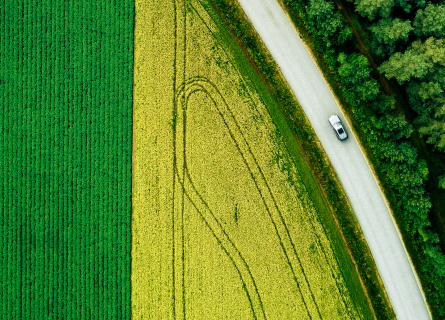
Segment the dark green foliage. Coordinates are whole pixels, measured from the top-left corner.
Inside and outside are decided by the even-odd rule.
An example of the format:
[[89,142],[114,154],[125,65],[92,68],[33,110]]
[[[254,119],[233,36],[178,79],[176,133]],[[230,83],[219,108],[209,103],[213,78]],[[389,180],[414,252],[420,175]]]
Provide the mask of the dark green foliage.
[[[406,89],[410,102],[410,107],[419,114],[415,122],[418,127],[418,133],[428,143],[433,145],[434,149],[445,152],[445,117],[444,113],[445,97],[445,84],[445,38],[445,4],[441,3],[434,4],[430,3],[426,4],[418,3],[416,12],[411,13],[416,37],[406,50],[402,44],[406,42],[406,38],[403,38],[403,42],[389,43],[387,47],[378,45],[385,33],[379,23],[372,24],[370,28],[372,32],[371,40],[374,54],[389,58],[381,65],[380,70],[389,78],[395,78],[400,84],[406,84]],[[386,19],[390,24],[399,24],[400,20],[397,16]],[[401,49],[399,52],[394,53],[394,46]],[[398,31],[402,32],[403,28],[400,24]]]
[[[420,1],[415,3],[399,0],[395,4],[391,15],[377,22],[363,20],[362,24],[370,24],[369,44],[374,55],[385,60],[380,67],[380,71],[390,79],[394,78],[405,87],[410,103],[409,107],[417,112],[417,117],[413,123],[417,126],[418,132],[425,142],[433,145],[434,150],[445,152],[445,123],[444,108],[445,94],[444,90],[445,66],[445,42],[443,38],[445,34],[445,3],[441,1],[428,2]],[[410,21],[415,34],[411,33]],[[438,171],[445,170],[445,166]]]
[[373,112],[377,113],[378,111],[379,115],[381,113],[385,114],[386,113],[390,113],[392,114],[395,109],[396,109],[394,97],[381,94],[377,97],[377,99],[371,102],[370,105],[371,107]]
[[445,174],[441,176],[440,175],[439,182],[439,188],[444,189],[445,189]]
[[346,89],[345,95],[347,94],[351,103],[355,106],[374,100],[380,93],[379,87],[377,81],[370,76],[371,69],[370,69],[368,61],[362,54],[352,54],[348,56],[341,52],[338,57],[339,66],[338,69],[338,73]]
[[413,29],[409,20],[404,21],[400,19],[390,19],[386,18],[380,20],[369,28],[374,35],[375,39],[381,43],[389,45],[394,45],[395,42],[402,40],[407,42],[409,34]]
[[[413,1],[409,0],[398,0],[397,2],[400,7],[401,7],[404,12],[409,13],[413,8]],[[418,3],[419,3],[425,0],[416,0],[417,2]]]
[[416,14],[413,24],[415,28],[415,33],[419,36],[423,36],[427,37],[430,36],[434,36],[438,38],[441,38],[445,36],[445,4],[429,4],[423,9],[419,9]]
[[370,30],[372,32],[374,41],[373,44],[373,51],[380,56],[393,53],[396,49],[396,45],[400,43],[405,43],[408,39],[409,35],[413,29],[409,20],[404,21],[399,19],[393,19],[385,18],[380,20],[376,24],[371,25]]
[[[444,92],[443,85],[441,79],[438,79],[438,81],[432,80],[435,76],[434,74],[429,80],[424,82],[414,81],[411,82],[408,87],[408,91],[412,100],[413,105],[421,105],[425,102],[436,99],[440,99]],[[422,111],[418,109],[419,113]]]
[[[384,113],[376,122],[376,128],[380,130],[385,139],[398,140],[404,138],[409,138],[413,131],[412,126],[409,125],[406,120],[402,115],[398,114]],[[402,146],[399,147],[402,148]]]
[[130,319],[131,177],[133,33],[133,1],[3,1],[0,10],[1,55],[0,62],[0,156],[0,319]]
[[389,78],[395,78],[400,83],[404,83],[412,79],[423,79],[429,74],[437,71],[437,69],[445,67],[445,39],[438,39],[431,37],[423,42],[419,40],[413,42],[409,48],[403,53],[398,52],[392,55],[389,60],[385,62],[381,65],[380,70],[382,72]]
[[334,4],[325,0],[310,0],[308,4],[307,11],[308,16],[318,28],[318,32],[325,37],[325,43],[327,47],[331,47],[334,43],[336,45],[341,45],[352,37],[351,29],[345,25],[340,13],[334,10]]
[[[445,117],[443,113],[436,112],[434,115],[434,118],[427,118],[425,121],[423,117],[419,118],[419,123],[422,125],[419,129],[419,133],[423,136],[427,136],[427,142],[434,145],[437,149],[441,151],[445,151]],[[444,105],[438,110],[443,112]]]
[[441,252],[435,248],[429,248],[425,253],[432,261],[436,261],[433,267],[436,273],[441,277],[445,277],[445,255],[441,254]]
[[407,91],[409,94],[410,102],[414,110],[415,110],[420,114],[415,121],[419,128],[419,134],[423,137],[425,137],[427,142],[433,145],[437,150],[445,152],[445,97],[444,93],[445,89],[445,68],[441,67],[442,68],[436,68],[422,81],[411,81],[407,87]]
[[366,17],[371,20],[377,17],[382,17],[384,18],[389,17],[390,13],[396,2],[395,0],[355,0],[356,9],[362,16]]

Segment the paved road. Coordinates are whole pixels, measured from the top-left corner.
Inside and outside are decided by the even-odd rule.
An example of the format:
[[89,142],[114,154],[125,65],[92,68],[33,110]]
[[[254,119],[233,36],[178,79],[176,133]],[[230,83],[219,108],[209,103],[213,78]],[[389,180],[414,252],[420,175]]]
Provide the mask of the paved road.
[[279,66],[308,117],[340,179],[349,198],[371,250],[386,289],[398,319],[413,319],[418,320],[431,318],[420,285],[383,194],[355,137],[349,129],[350,138],[344,143],[338,141],[328,122],[328,116],[335,113],[346,120],[337,101],[307,48],[302,41],[289,18],[276,0],[239,0],[240,4]]

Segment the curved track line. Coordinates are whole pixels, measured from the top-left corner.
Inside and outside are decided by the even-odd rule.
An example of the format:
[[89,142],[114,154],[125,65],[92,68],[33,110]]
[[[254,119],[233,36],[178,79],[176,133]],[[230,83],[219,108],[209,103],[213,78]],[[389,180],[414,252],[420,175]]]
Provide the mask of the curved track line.
[[[200,90],[206,93],[212,101],[227,130],[234,144],[238,150],[255,185],[265,207],[286,260],[297,288],[302,298],[303,304],[310,319],[313,317],[309,310],[308,303],[305,296],[302,292],[302,288],[292,261],[293,259],[300,268],[304,279],[319,317],[322,318],[320,311],[316,302],[308,281],[300,259],[297,253],[286,224],[285,223],[281,211],[278,207],[260,167],[248,144],[246,139],[242,133],[241,129],[234,116],[228,104],[219,90],[211,81],[203,77],[198,76],[190,78],[184,85],[189,86],[196,86],[201,88]],[[266,192],[271,198],[272,206],[276,207],[276,211],[270,209],[261,186],[261,182],[267,186]],[[234,131],[240,134],[245,145],[244,148],[240,145],[239,141],[235,136]],[[252,165],[248,164],[253,161],[254,163],[253,167],[260,173],[260,182],[252,169]],[[235,123],[235,130],[232,129],[229,122]],[[243,150],[247,147],[248,152],[247,157]],[[218,97],[221,103],[217,103],[214,97]],[[224,108],[225,112],[220,110],[220,105]],[[229,117],[225,116],[228,112]]]
[[[184,161],[184,165],[182,169],[182,181],[184,181],[184,176],[186,175],[187,177],[186,182],[190,183],[196,194],[200,199],[200,200],[209,211],[210,209],[207,204],[202,197],[197,191],[192,181],[191,180],[190,174],[187,169],[185,165],[185,160]],[[248,148],[248,150],[251,155],[252,156],[255,163],[258,167],[261,175],[264,181],[265,182],[270,195],[273,198],[272,201],[276,209],[279,210],[279,209],[274,198],[265,178],[260,168],[256,159],[251,151],[250,147],[241,131],[240,133],[244,141]],[[340,293],[340,291],[339,284],[337,279],[333,274],[332,266],[330,262],[327,258],[326,253],[323,246],[322,247],[321,242],[318,236],[316,234],[317,242],[322,251],[326,261],[327,261],[332,276],[335,280],[337,287]],[[265,200],[262,192],[253,174],[250,170],[250,168],[244,156],[242,155],[243,156],[243,160],[245,164],[248,168],[252,179],[253,179],[256,186],[261,197],[267,210],[269,211],[268,207]],[[321,315],[318,309],[318,305],[317,305],[308,281],[305,274],[304,275],[304,270],[302,270],[305,279],[309,289],[315,305],[317,309],[318,314],[321,319]],[[176,55],[177,39],[176,41],[177,33],[176,10],[175,12],[175,54],[174,69],[176,70]],[[173,308],[174,316],[176,319],[176,314],[175,309],[176,305],[175,300],[175,289],[173,289]],[[202,210],[198,210],[200,209],[195,205],[196,203],[192,201],[191,196],[186,193],[186,197],[190,200],[197,210],[202,215]],[[173,86],[173,90],[176,91],[176,72],[175,70],[173,77],[174,82]],[[184,279],[182,279],[182,288],[183,300],[185,300],[185,296]],[[293,271],[292,267],[291,265],[292,272],[294,275],[294,279],[296,282],[300,292],[301,295],[301,291],[298,282]],[[296,250],[293,242],[289,235],[293,251],[295,251],[295,255],[296,254]],[[213,86],[218,93],[220,96],[221,94],[220,93],[215,86],[206,79],[205,79],[209,84]],[[176,167],[175,166],[175,170],[173,174],[174,176],[177,175],[179,179],[179,173]],[[186,36],[185,35],[185,26],[184,28],[184,32],[183,36],[184,44],[183,43],[185,49]],[[308,313],[309,317],[312,318],[309,312],[308,311],[306,303],[304,300],[304,298],[302,294],[304,304]],[[196,12],[201,20],[203,20],[202,18],[196,10],[193,5],[191,5],[192,9]],[[174,157],[173,161],[175,165],[177,164],[176,153],[175,151],[174,153]],[[182,207],[181,220],[182,227],[183,229],[183,209]],[[173,114],[173,118],[176,119],[176,111],[178,110],[175,110],[176,106],[174,108]],[[233,114],[229,108],[227,104],[226,105],[226,106],[234,120],[236,121],[233,116]],[[173,244],[173,254],[172,258],[173,262],[175,260],[174,255],[175,250]],[[184,317],[185,319],[185,301],[183,301]],[[184,71],[182,75],[183,80],[185,80],[185,70],[182,71]],[[208,90],[207,92],[201,88],[195,91],[203,91],[207,93],[208,95]],[[210,31],[213,35],[213,31],[211,31],[205,22],[206,21],[202,21],[206,24],[206,26]],[[241,149],[240,148],[238,144],[237,147],[240,153],[242,153]],[[248,91],[250,100],[253,101],[250,92],[249,93]],[[182,247],[182,251],[181,255],[183,260],[184,253]],[[231,134],[231,138],[235,141],[236,141],[235,137]],[[343,304],[346,306],[346,302],[344,300],[342,295]],[[223,246],[219,243],[224,251],[227,253]],[[184,184],[183,182],[180,183],[182,186],[184,190]],[[243,288],[247,289],[247,288],[243,282]],[[300,262],[298,258],[298,261],[302,269],[302,267],[301,262]],[[173,282],[174,284],[175,275],[173,275]],[[226,126],[229,130],[227,123],[224,121]],[[232,263],[235,263],[233,259],[229,257],[231,259]],[[176,0],[172,0],[175,4],[176,7]],[[278,234],[278,231],[276,227],[275,226],[275,230]],[[236,123],[236,124],[239,130],[240,129],[238,124]],[[214,235],[215,236],[216,236],[212,229],[211,231]],[[215,100],[214,102],[216,107],[217,107],[216,102]],[[222,100],[225,102],[223,97],[221,96]],[[221,117],[225,118],[224,117],[220,112]],[[185,159],[185,153],[183,153],[184,159]],[[174,212],[174,203],[172,209]],[[247,294],[250,302],[250,296]],[[183,14],[184,16],[185,14],[185,8]],[[184,70],[185,68],[185,60],[184,62]],[[182,202],[182,206],[183,206],[184,202],[183,200]],[[184,232],[182,230],[182,238]],[[184,273],[182,273],[182,277],[184,277]],[[270,217],[271,216],[270,212],[268,212]],[[238,274],[241,271],[237,270]],[[344,308],[348,311],[349,314],[348,308]],[[184,54],[184,61],[185,59],[185,52]],[[233,65],[233,64],[230,60],[229,62]],[[285,224],[284,219],[283,221],[284,226]],[[172,230],[174,238],[174,229],[173,232]],[[174,182],[177,179],[173,179]],[[174,220],[174,217],[172,217],[172,220]],[[288,262],[290,263],[288,256]],[[255,285],[255,290],[257,291],[256,287]],[[225,51],[223,52],[227,55]],[[178,100],[174,98],[174,100],[176,100],[177,101]],[[337,264],[338,266],[338,260],[337,262],[336,260]],[[238,73],[240,72],[237,69]],[[184,194],[181,196],[184,197]],[[262,312],[263,312],[264,315],[264,309]],[[173,181],[173,185],[174,187],[174,183]],[[175,192],[173,189],[173,193]],[[281,217],[281,213],[280,211],[280,215]],[[284,248],[282,249],[286,251]],[[174,271],[174,267],[173,265],[173,269]],[[356,307],[354,304],[354,308]],[[185,148],[184,149],[183,151],[185,151]],[[286,252],[285,255],[287,255]],[[175,101],[174,104],[176,103]],[[207,220],[206,223],[207,225]],[[311,223],[312,225],[312,220]],[[250,269],[249,272],[250,274]],[[241,278],[241,273],[240,275]],[[252,279],[253,281],[253,276]],[[256,319],[255,315],[254,316]],[[185,143],[184,146],[185,147]]]
[[[343,272],[341,272],[341,268],[338,259],[334,254],[335,259],[335,263],[332,263],[330,259],[328,259],[326,251],[320,239],[319,235],[315,233],[316,240],[318,249],[319,247],[322,252],[326,263],[328,265],[331,276],[334,279],[337,290],[340,296],[345,310],[348,314],[349,318],[353,319],[354,317],[348,307],[348,305],[342,292],[341,288],[345,289],[344,283],[340,282],[338,278],[335,275],[333,264],[334,264],[337,266],[341,274],[341,278],[344,278]],[[194,5],[190,3],[191,8],[212,35],[213,37],[217,38],[217,36],[213,30],[210,27]],[[244,81],[244,77],[239,71],[236,67],[231,60],[231,57],[221,45],[217,44],[221,49],[226,56],[227,60],[237,72],[240,78]],[[324,234],[327,236],[327,234],[324,226],[317,215],[312,215],[317,222],[322,226]],[[360,311],[359,313],[357,307],[352,301],[352,308],[356,311],[356,315],[360,316]],[[250,91],[247,91],[248,99],[254,104],[255,104]],[[332,252],[335,252],[332,245],[331,241],[327,241],[329,242],[329,246]],[[308,219],[312,228],[314,228],[314,224],[312,220]],[[200,0],[197,0],[200,6],[202,7],[202,4]],[[245,138],[244,140],[251,149]],[[241,132],[242,137],[244,138],[244,136]],[[346,288],[349,295],[349,290]],[[204,7],[203,9],[205,12],[206,10]],[[256,159],[252,153],[253,158]],[[275,200],[273,204],[276,204]]]
[[[185,178],[180,176],[180,168],[185,168],[185,163],[179,163],[177,156],[175,168],[176,175],[183,188],[183,191],[196,209],[216,239],[218,243],[229,258],[233,264],[237,271],[243,284],[243,288],[248,298],[254,319],[267,319],[264,309],[262,301],[252,274],[244,258],[226,232],[224,228],[212,212],[207,206],[202,204],[202,199],[198,194],[198,198],[196,198],[197,193],[190,180],[187,169]],[[187,94],[181,95],[182,90],[180,88],[176,101],[176,105],[179,102],[187,104],[188,96],[200,90],[193,90]],[[178,132],[179,124],[183,124],[182,130],[185,130],[186,117],[184,113],[184,123],[177,121],[175,126],[176,132]],[[175,148],[177,154],[183,153],[185,146],[185,135],[183,135],[182,150],[177,150],[180,148]],[[186,183],[192,185],[192,192],[186,192]]]
[[[312,298],[314,298],[300,260],[283,219],[278,208],[277,212],[271,212],[257,179],[254,175],[241,147],[234,135],[233,131],[229,125],[226,117],[220,109],[219,105],[213,97],[218,97],[222,104],[229,112],[232,117],[231,122],[236,122],[229,108],[227,103],[214,84],[202,77],[195,77],[190,79],[180,87],[178,97],[182,95],[189,95],[197,91],[201,91],[205,93],[210,97],[233,141],[238,150],[261,197],[270,218],[281,247],[285,256],[294,280],[302,298],[308,317],[312,319],[312,316],[308,309],[307,303],[301,289],[293,263],[291,262],[291,258],[296,259],[307,285]],[[195,188],[186,165],[186,160],[184,157],[183,164],[186,168],[187,181],[192,187],[208,210],[210,209],[205,201]],[[253,160],[264,181],[264,176],[255,158]],[[315,300],[313,300],[315,307],[320,318],[322,318]],[[277,207],[269,187],[267,191],[275,205]],[[185,116],[186,105],[183,105],[183,111]],[[239,125],[236,123],[236,130],[239,131],[240,129]],[[296,255],[293,257],[290,256],[289,251]],[[285,229],[285,232],[280,231],[280,229]],[[278,213],[278,217],[274,216]]]

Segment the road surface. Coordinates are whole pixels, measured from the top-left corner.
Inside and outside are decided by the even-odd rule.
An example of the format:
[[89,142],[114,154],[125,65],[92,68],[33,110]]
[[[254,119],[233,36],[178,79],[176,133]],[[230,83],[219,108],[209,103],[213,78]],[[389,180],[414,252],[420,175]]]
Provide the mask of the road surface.
[[278,65],[305,112],[325,150],[346,192],[366,238],[394,310],[398,319],[431,319],[430,313],[418,280],[384,196],[362,151],[353,133],[349,129],[349,139],[345,142],[338,141],[328,122],[328,117],[332,114],[338,114],[346,123],[346,127],[350,128],[336,99],[306,46],[299,36],[290,19],[276,0],[239,0],[240,4]]

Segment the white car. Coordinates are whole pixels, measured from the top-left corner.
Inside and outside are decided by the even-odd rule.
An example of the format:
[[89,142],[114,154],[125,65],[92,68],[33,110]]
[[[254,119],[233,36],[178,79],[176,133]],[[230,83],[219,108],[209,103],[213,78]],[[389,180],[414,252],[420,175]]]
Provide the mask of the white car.
[[329,118],[329,122],[333,128],[336,133],[338,139],[342,141],[346,140],[348,137],[348,135],[338,115],[331,115]]

